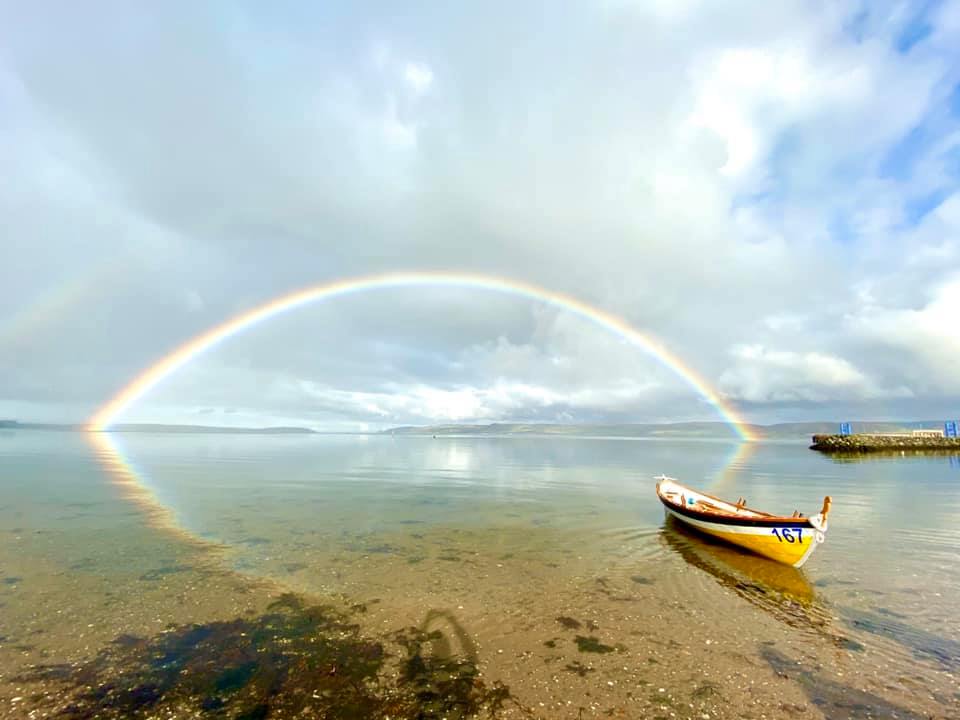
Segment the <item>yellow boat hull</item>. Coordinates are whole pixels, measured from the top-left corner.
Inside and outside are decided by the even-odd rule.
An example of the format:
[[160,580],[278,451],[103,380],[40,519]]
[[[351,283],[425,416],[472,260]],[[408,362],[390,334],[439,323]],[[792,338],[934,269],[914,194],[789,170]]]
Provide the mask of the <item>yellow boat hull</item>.
[[733,527],[713,524],[706,521],[692,519],[667,508],[667,513],[679,521],[700,531],[778,562],[799,568],[807,561],[818,543],[815,528],[805,531],[801,528]]

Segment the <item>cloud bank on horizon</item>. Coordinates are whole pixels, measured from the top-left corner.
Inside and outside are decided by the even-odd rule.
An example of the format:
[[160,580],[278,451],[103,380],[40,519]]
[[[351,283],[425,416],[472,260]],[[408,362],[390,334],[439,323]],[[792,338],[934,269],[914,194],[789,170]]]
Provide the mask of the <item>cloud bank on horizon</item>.
[[[960,64],[960,2],[722,3],[605,1],[563,5],[491,3],[467,7],[228,3],[78,6],[44,2],[0,6],[0,283],[0,415],[39,421],[80,421],[155,360],[196,334],[282,293],[350,276],[402,270],[475,272],[538,284],[616,314],[681,357],[751,421],[768,422],[835,417],[934,418],[960,415]],[[231,339],[181,369],[123,416],[124,421],[241,425],[282,423],[332,429],[365,429],[412,423],[489,421],[612,422],[717,419],[715,411],[668,369],[585,320],[526,299],[474,289],[418,287],[374,290],[293,311]]]

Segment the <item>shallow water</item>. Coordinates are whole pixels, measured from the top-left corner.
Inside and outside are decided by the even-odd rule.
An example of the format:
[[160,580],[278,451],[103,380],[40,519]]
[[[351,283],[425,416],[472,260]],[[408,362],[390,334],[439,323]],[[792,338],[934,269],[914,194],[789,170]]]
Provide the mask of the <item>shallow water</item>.
[[[396,718],[494,711],[500,716],[759,717],[783,714],[800,717],[955,717],[959,715],[960,626],[957,622],[960,468],[950,456],[881,457],[862,462],[834,461],[794,442],[738,446],[723,442],[555,438],[449,438],[368,436],[122,435],[92,437],[74,433],[9,432],[0,440],[0,715],[80,717],[165,710],[231,717],[248,701],[265,717],[297,712],[346,717],[392,712]],[[378,645],[399,664],[376,663],[377,694],[356,695],[360,715],[334,713],[345,686],[313,686],[309,649],[298,650],[297,661],[267,668],[248,659],[210,681],[215,689],[185,691],[173,675],[132,680],[129,697],[83,695],[83,687],[115,687],[149,656],[198,624],[238,657],[252,651],[236,641],[280,622],[269,606],[285,593],[295,593],[295,608],[335,604],[344,624],[357,628],[352,648]],[[665,522],[651,477],[660,473],[770,511],[815,513],[827,493],[834,499],[828,540],[799,572],[708,541]],[[449,678],[453,668],[460,684],[439,692],[430,670]],[[316,705],[289,703],[303,685]],[[260,682],[266,675],[287,678],[277,686]]]

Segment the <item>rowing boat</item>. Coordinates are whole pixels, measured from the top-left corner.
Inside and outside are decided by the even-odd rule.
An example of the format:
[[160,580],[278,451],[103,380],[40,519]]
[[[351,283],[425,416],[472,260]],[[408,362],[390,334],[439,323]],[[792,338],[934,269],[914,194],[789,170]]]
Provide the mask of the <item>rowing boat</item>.
[[828,525],[827,519],[832,499],[826,495],[820,513],[809,518],[796,511],[792,516],[777,516],[746,507],[746,501],[742,498],[736,503],[731,503],[682,485],[673,478],[658,476],[657,494],[667,513],[686,525],[781,563],[799,568],[807,561],[817,546],[824,541]]

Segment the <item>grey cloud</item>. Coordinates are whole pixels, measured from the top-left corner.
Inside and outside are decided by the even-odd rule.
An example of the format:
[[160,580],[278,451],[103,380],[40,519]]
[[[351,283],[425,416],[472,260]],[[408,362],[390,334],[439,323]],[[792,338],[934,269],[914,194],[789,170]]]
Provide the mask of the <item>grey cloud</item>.
[[[731,3],[664,15],[635,3],[576,4],[563,10],[490,3],[481,8],[215,5],[8,5],[0,18],[0,151],[14,170],[0,179],[0,211],[4,216],[0,278],[13,301],[0,307],[0,413],[91,409],[156,359],[197,333],[281,293],[346,276],[396,269],[459,269],[521,278],[583,298],[649,332],[758,418],[796,412],[815,416],[840,398],[852,404],[890,396],[912,416],[959,392],[940,371],[939,332],[910,333],[905,313],[928,308],[958,259],[958,227],[949,200],[914,228],[906,219],[907,199],[957,185],[946,160],[958,145],[958,122],[943,103],[958,78],[951,59],[958,28],[938,9],[931,36],[903,55],[892,44],[906,21],[891,4],[871,4],[856,40],[842,11],[799,3]],[[482,291],[372,292],[302,309],[228,340],[163,385],[134,409],[137,419],[188,417],[204,406],[224,416],[381,423],[373,398],[398,419],[428,419],[425,389],[474,397],[477,418],[627,419],[716,417],[716,413],[659,363],[571,317],[529,302]],[[935,137],[906,178],[884,177],[881,161],[892,146],[921,121]],[[824,380],[817,356],[856,370],[842,387]],[[847,244],[833,236],[838,217],[852,228]],[[760,359],[736,352],[745,346],[766,348]]]

